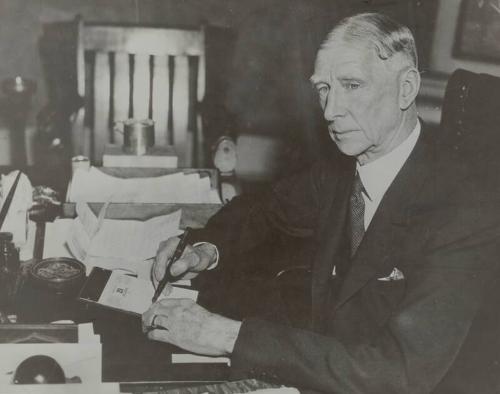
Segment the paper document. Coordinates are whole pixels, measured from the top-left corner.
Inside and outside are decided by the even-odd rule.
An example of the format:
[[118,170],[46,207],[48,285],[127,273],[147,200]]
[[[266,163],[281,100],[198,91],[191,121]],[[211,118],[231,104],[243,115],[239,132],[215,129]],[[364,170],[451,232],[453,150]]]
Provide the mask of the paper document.
[[94,265],[110,269],[122,268],[138,274],[137,264],[141,264],[145,260],[155,257],[160,242],[183,232],[179,228],[181,213],[181,209],[170,214],[154,217],[146,221],[105,219],[100,221],[91,210],[86,203],[77,203],[76,209],[78,216],[74,220],[66,240],[69,249],[75,258],[85,263],[88,272]]
[[6,385],[0,385],[0,393],[19,394],[90,394],[88,393],[97,394],[120,394],[120,383],[106,383],[84,384],[79,384],[47,384],[25,385],[14,385],[10,384]]
[[100,336],[95,334],[94,331],[93,322],[88,322],[90,323],[86,323],[78,324],[78,343],[82,344],[83,343],[101,343]]
[[[13,242],[19,247],[23,246],[27,240],[28,210],[32,205],[33,188],[29,179],[23,172],[20,177],[14,194],[2,227],[2,231],[13,233]],[[10,191],[19,172],[17,170],[5,175],[1,174],[0,185],[0,208],[2,207]]]
[[66,244],[66,239],[71,230],[73,223],[73,219],[57,219],[53,222],[47,222],[45,225],[45,232],[43,254],[43,258],[58,257],[73,257]]
[[178,353],[180,354],[173,353],[171,357],[172,364],[176,364],[207,363],[221,363],[226,364],[229,366],[231,365],[229,357],[218,357],[204,356],[195,354],[185,353]]
[[273,388],[261,389],[249,392],[246,393],[248,394],[300,394],[299,390],[295,388],[289,387],[282,387],[278,388]]
[[67,200],[71,202],[107,202],[148,203],[220,203],[220,199],[216,190],[210,188],[210,177],[200,177],[199,173],[187,174],[181,172],[155,177],[133,178],[120,178],[105,174],[93,166],[88,170],[79,169],[75,172],[68,191]]
[[[154,292],[154,288],[151,281],[139,279],[135,277],[128,275],[118,271],[113,271],[110,276],[98,301],[98,303],[106,306],[140,314],[146,311],[151,305]],[[169,298],[187,298],[196,301],[198,293],[197,291],[173,286],[170,294],[166,296],[162,294],[158,299]]]

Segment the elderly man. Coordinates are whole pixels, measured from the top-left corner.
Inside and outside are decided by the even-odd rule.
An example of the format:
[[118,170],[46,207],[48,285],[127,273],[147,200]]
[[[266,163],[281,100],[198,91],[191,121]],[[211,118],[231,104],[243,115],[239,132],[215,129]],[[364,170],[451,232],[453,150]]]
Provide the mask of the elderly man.
[[[260,198],[237,198],[212,218],[206,227],[193,233],[192,244],[171,268],[172,274],[191,277],[216,265],[218,270],[239,268],[239,256],[247,255],[276,234],[284,234],[307,245],[311,272],[311,321],[308,330],[253,317],[238,321],[215,314],[188,300],[164,300],[153,305],[143,316],[143,324],[161,326],[147,333],[151,339],[168,342],[194,352],[209,355],[231,355],[232,366],[252,377],[269,379],[315,391],[343,393],[470,392],[461,385],[474,377],[454,372],[454,366],[468,362],[461,354],[479,322],[483,300],[488,296],[497,273],[499,222],[498,208],[483,199],[480,186],[444,147],[439,147],[419,120],[415,103],[420,84],[414,38],[407,28],[380,14],[360,14],[341,21],[330,33],[318,51],[312,83],[317,91],[331,138],[342,153],[339,157],[322,159],[310,168],[278,183]],[[170,239],[160,246],[153,272],[156,281],[163,276],[167,260],[177,245],[178,239]]]

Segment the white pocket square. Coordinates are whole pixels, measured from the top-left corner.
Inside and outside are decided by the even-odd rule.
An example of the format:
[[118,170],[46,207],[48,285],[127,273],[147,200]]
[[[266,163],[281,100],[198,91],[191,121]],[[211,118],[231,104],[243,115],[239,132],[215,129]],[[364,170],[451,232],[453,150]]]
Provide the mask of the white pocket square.
[[394,267],[390,275],[386,277],[377,278],[377,280],[382,281],[393,281],[402,280],[405,278],[403,272],[398,269],[399,268]]

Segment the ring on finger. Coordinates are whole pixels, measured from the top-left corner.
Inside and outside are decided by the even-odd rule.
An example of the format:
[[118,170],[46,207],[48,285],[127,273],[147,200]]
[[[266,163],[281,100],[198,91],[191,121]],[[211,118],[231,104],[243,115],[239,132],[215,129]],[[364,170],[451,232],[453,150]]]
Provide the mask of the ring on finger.
[[[159,317],[156,313],[151,320],[150,329],[152,330],[157,329],[161,329],[168,330],[168,329],[160,325],[157,325],[156,322],[156,318]],[[166,316],[165,317],[166,319]]]

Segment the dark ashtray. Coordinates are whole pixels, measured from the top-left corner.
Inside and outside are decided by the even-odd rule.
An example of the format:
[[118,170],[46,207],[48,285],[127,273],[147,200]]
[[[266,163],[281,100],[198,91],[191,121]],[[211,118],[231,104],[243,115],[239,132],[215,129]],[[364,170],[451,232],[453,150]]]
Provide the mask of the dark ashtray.
[[30,270],[30,276],[34,283],[40,286],[58,293],[64,293],[77,291],[84,280],[86,270],[84,264],[75,259],[64,257],[55,257],[41,260],[33,265]]

